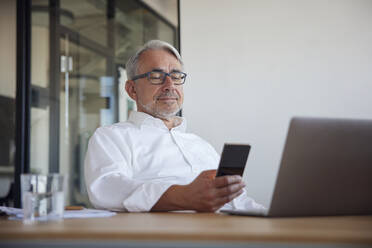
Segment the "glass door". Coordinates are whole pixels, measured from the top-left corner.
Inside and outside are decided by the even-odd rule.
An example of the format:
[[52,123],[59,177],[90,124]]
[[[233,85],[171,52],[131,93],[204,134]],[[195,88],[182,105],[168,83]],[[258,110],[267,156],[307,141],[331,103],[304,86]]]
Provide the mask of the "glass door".
[[[177,47],[178,41],[177,24],[173,24],[152,9],[142,1],[132,0],[121,1],[103,0],[32,0],[32,6],[31,83],[32,87],[30,163],[31,172],[44,174],[52,172],[62,173],[69,176],[68,192],[66,204],[90,206],[88,199],[84,181],[84,159],[89,139],[98,127],[127,119],[128,113],[136,107],[125,93],[124,86],[126,78],[125,64],[129,57],[142,45],[150,39],[159,39],[167,41]],[[175,12],[174,4],[178,0],[169,0],[173,7],[171,12]],[[161,4],[163,11],[167,11],[167,4]]]
[[86,196],[86,191],[84,181],[84,161],[85,153],[89,139],[95,130],[100,126],[114,123],[117,119],[116,102],[116,89],[114,86],[114,77],[107,72],[107,57],[90,48],[78,39],[74,42],[68,33],[61,33],[60,44],[60,55],[61,59],[60,78],[61,86],[60,97],[60,137],[59,166],[60,172],[69,176],[69,183],[70,187],[68,199],[75,204],[88,204]]

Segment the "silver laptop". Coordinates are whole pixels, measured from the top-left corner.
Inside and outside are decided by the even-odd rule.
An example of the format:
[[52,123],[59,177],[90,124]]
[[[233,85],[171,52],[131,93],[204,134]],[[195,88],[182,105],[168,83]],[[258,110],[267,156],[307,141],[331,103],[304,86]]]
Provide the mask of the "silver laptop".
[[230,210],[220,211],[231,214],[267,216],[277,217],[296,216],[350,215],[372,214],[372,120],[336,119],[312,118],[293,118],[291,121],[272,198],[270,207],[265,211],[258,211],[252,212],[241,210]]

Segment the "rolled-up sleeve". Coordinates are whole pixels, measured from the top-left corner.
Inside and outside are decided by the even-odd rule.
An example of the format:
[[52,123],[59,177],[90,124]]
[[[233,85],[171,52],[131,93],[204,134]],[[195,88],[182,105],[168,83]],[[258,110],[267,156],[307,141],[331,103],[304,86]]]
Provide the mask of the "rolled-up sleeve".
[[264,212],[267,210],[266,207],[258,203],[253,199],[247,195],[246,190],[244,189],[242,194],[228,203],[223,206],[220,210],[255,210],[256,212],[259,211],[263,213]]
[[132,152],[128,142],[123,142],[123,137],[111,129],[105,128],[99,128],[90,139],[85,159],[85,166],[84,171],[86,184],[89,198],[94,207],[99,208],[119,211],[140,212],[150,211],[163,194],[172,184],[168,182],[162,182],[157,180],[144,182],[139,180],[133,179]]

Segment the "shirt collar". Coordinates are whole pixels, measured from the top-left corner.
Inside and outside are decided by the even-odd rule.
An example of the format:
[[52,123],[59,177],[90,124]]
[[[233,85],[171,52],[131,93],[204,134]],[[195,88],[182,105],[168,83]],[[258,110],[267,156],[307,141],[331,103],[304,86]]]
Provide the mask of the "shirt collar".
[[[137,126],[140,127],[145,126],[143,125],[156,127],[168,130],[168,129],[162,120],[158,118],[156,118],[148,114],[143,112],[131,111],[128,120]],[[176,116],[178,117],[179,123],[176,127],[175,127],[170,130],[177,130],[175,131],[185,132],[186,130],[187,123],[185,118]]]

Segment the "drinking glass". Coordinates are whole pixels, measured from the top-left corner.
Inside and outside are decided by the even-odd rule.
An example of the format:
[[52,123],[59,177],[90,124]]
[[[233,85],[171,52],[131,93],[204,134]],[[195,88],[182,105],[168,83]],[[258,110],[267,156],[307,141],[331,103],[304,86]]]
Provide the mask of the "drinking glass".
[[32,223],[36,221],[59,220],[63,220],[64,206],[64,195],[66,184],[66,176],[59,174],[50,174],[46,175],[30,174],[21,174],[21,191],[23,211],[23,219],[24,223]]

